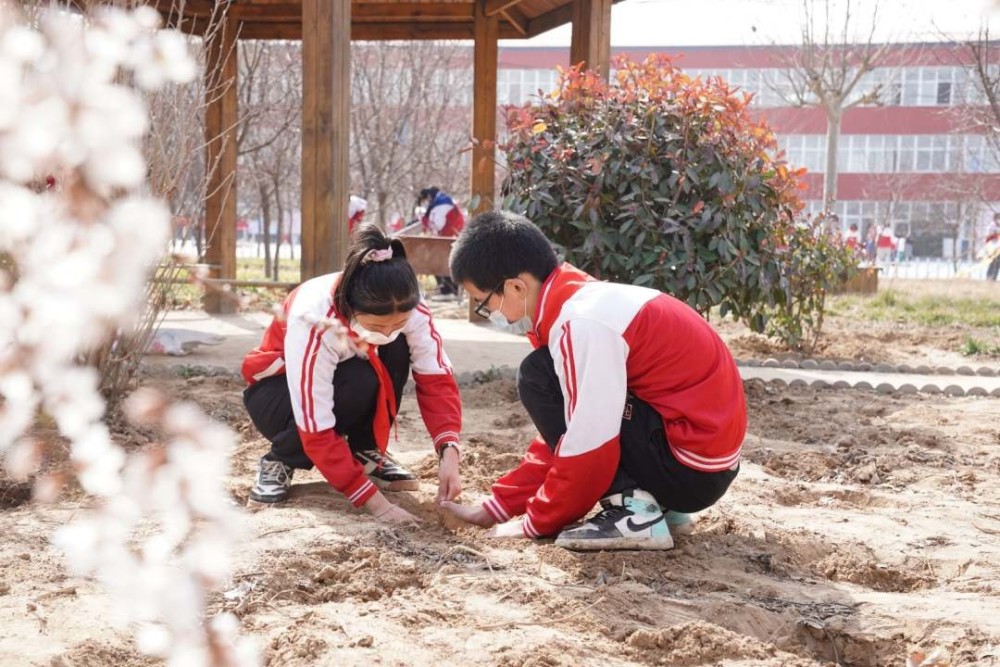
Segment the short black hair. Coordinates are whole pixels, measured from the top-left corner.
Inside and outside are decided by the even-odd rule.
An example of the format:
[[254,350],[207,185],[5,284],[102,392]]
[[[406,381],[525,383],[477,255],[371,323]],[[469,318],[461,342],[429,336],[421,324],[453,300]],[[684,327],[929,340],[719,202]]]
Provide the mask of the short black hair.
[[543,283],[558,266],[558,259],[552,246],[541,230],[524,216],[509,211],[490,211],[475,216],[459,235],[453,245],[450,256],[450,268],[453,280],[459,283],[468,281],[481,290],[492,290],[503,280],[516,277],[525,271]]
[[[348,320],[358,314],[385,315],[412,311],[419,304],[420,290],[414,270],[407,260],[404,246],[400,240],[387,237],[380,228],[372,223],[362,223],[354,232],[341,278],[334,292],[334,303],[337,313]],[[367,257],[372,251],[392,249],[392,257],[381,261],[372,261]]]
[[417,200],[418,204],[426,199],[431,203],[436,198],[440,191],[440,189],[436,187],[432,186],[432,187],[425,188],[420,191]]

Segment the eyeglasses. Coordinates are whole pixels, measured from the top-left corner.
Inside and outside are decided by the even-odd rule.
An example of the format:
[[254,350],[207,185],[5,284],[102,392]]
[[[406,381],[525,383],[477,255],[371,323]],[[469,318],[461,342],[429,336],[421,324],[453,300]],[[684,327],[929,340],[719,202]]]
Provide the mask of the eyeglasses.
[[502,279],[494,289],[490,291],[482,301],[478,302],[473,312],[480,317],[484,319],[489,319],[491,312],[486,306],[489,300],[493,295],[501,293],[507,279]]

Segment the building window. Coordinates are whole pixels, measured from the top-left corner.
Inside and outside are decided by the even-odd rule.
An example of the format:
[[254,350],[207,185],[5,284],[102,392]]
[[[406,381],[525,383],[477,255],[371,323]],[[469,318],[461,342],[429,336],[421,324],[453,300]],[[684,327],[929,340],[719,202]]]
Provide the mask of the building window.
[[900,106],[902,101],[902,90],[901,75],[899,69],[879,67],[867,74],[859,85],[862,94],[872,91],[878,90],[877,100],[872,102],[872,106],[878,105],[887,106]]
[[902,69],[902,97],[901,102],[903,106],[949,106],[960,101],[960,96],[954,96],[955,90],[961,87],[965,78],[965,69],[956,67],[911,67]]
[[813,173],[825,173],[826,150],[825,149],[826,139],[825,135],[780,135],[778,139],[779,148],[785,150],[787,162],[794,167],[804,167]]
[[[994,145],[981,135],[841,135],[838,153],[838,171],[842,173],[1000,173],[1000,145]],[[809,159],[807,147],[826,138],[821,135],[788,135],[780,139],[780,145],[786,148],[789,163],[806,167]],[[806,140],[805,136],[820,138]]]
[[498,71],[497,84],[497,98],[498,104],[510,104],[519,105],[536,100],[540,90],[542,94],[547,94],[556,88],[558,81],[558,71],[554,69],[502,69]]
[[962,163],[962,168],[967,173],[1000,173],[1000,154],[1000,142],[991,142],[981,135],[965,135],[964,140]]
[[952,82],[939,81],[937,85],[937,104],[945,106],[950,105],[952,100]]

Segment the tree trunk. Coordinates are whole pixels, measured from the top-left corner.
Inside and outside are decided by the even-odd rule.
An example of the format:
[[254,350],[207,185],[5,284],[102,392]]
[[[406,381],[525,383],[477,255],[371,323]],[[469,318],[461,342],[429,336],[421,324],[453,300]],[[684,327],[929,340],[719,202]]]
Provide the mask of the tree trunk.
[[276,282],[280,280],[280,250],[283,238],[283,220],[280,214],[277,217],[277,237],[274,256],[273,269],[273,280]]
[[377,211],[377,218],[379,226],[384,230],[387,230],[386,211],[388,199],[388,193],[380,190],[377,195],[377,202],[378,206]]
[[258,183],[259,193],[261,200],[262,225],[265,262],[265,277],[269,279],[273,277],[272,259],[270,244],[270,232],[271,216],[269,194],[263,183]]
[[[289,247],[290,259],[294,262],[296,258],[295,254],[294,231],[294,213],[295,209],[294,204],[290,206],[286,200],[285,209],[289,210],[289,219],[290,241]],[[301,215],[300,217],[300,226],[301,224]]]
[[[274,191],[275,193],[275,198],[277,209],[277,215],[279,220],[284,221],[284,207],[280,190],[276,187]],[[289,224],[287,226],[289,238],[288,245],[291,252],[293,246],[292,229],[291,220],[289,220]],[[276,258],[275,266],[277,267],[280,263],[280,255]]]
[[196,251],[198,262],[204,262],[204,234],[205,230],[204,225],[204,218],[203,218],[195,222],[195,237]]
[[824,178],[824,189],[823,194],[824,208],[830,208],[837,197],[838,150],[841,127],[842,109],[839,105],[834,108],[826,108],[828,122],[827,131],[826,154],[826,164]]

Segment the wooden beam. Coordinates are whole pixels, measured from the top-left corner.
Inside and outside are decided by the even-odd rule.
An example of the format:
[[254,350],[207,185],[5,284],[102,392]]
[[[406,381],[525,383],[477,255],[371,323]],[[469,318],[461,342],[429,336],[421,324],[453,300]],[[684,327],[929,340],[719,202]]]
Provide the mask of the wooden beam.
[[371,3],[354,5],[352,20],[366,22],[374,20],[379,20],[387,22],[416,20],[431,21],[448,20],[471,21],[473,17],[473,3],[436,2],[410,3],[395,2],[391,3]]
[[[378,22],[390,23],[397,22],[471,22],[473,17],[472,4],[440,2],[424,3],[375,3],[352,5],[352,20],[355,24]],[[242,4],[232,7],[233,15],[241,20],[266,22],[271,21],[300,21],[302,14],[302,4],[286,2],[282,4]]]
[[571,21],[573,16],[573,4],[567,4],[534,18],[529,21],[529,37],[533,37],[565,24]]
[[587,68],[597,72],[604,80],[608,79],[610,64],[610,48],[611,0],[573,0],[573,11],[572,18],[573,24],[570,53],[570,65],[582,64]]
[[345,262],[348,242],[349,155],[351,0],[303,0],[302,31],[303,87],[302,152],[302,235],[301,280],[336,271]]
[[[209,279],[236,279],[236,172],[237,160],[236,129],[238,116],[237,101],[237,24],[222,13],[217,24],[209,34],[206,45],[205,88],[206,107],[206,164],[208,171],[206,199],[206,262],[209,266]],[[236,311],[236,303],[217,291],[210,291],[205,294],[204,303],[205,310],[211,313],[231,313]]]
[[512,7],[502,11],[501,14],[508,24],[516,30],[522,38],[528,36],[528,21],[517,7]]
[[[533,18],[529,22],[529,31],[528,38],[534,37],[572,21],[573,15],[574,5],[570,3]],[[612,4],[617,4],[623,0],[612,0]]]
[[[438,25],[397,23],[353,24],[351,31],[351,39],[357,41],[410,40],[470,40],[474,39],[473,23],[464,24],[448,24]],[[240,38],[252,40],[300,40],[302,36],[302,23],[271,23],[242,21],[240,31]],[[500,23],[500,39],[519,39],[523,37],[514,27],[507,23]]]
[[485,12],[487,17],[491,17],[514,7],[522,2],[524,0],[487,0]]

